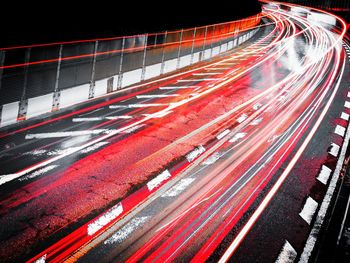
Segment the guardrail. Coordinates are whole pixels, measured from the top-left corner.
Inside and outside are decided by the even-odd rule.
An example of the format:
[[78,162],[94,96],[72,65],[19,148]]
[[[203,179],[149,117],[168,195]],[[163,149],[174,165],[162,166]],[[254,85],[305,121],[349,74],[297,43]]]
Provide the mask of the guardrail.
[[0,128],[15,123],[43,114],[56,111],[127,87],[162,75],[199,62],[209,59],[234,48],[247,40],[257,31],[256,26],[261,22],[261,13],[241,20],[230,22],[168,32],[147,34],[132,36],[76,41],[4,48],[0,49]]

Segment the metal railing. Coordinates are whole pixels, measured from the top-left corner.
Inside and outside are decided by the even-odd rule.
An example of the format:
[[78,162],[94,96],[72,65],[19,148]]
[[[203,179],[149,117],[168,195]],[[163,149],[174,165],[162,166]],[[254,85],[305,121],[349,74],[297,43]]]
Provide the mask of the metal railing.
[[3,126],[47,112],[53,111],[135,84],[210,58],[226,51],[247,38],[248,33],[252,36],[252,30],[260,23],[261,14],[236,21],[174,31],[131,36],[44,44],[4,48],[0,49],[0,125]]

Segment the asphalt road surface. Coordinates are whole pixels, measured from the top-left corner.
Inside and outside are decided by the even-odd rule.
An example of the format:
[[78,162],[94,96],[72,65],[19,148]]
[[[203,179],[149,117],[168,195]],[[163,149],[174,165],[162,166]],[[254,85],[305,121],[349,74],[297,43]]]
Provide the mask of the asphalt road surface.
[[344,38],[345,27],[341,20],[332,16],[289,6],[267,4],[263,11],[264,18],[257,34],[249,41],[230,52],[208,62],[202,63],[136,88],[132,87],[54,115],[38,118],[0,131],[0,261],[9,262],[63,262],[171,262],[231,261],[236,262],[306,262],[312,259],[317,243],[317,238],[341,173],[349,137],[348,126],[350,107],[349,47]]

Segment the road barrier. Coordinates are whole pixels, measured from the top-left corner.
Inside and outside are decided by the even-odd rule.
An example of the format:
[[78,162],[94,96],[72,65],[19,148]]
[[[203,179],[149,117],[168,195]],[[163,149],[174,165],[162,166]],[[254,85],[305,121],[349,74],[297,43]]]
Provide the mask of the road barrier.
[[5,48],[0,49],[0,127],[11,125],[46,113],[54,112],[67,107],[96,98],[157,77],[202,61],[208,60],[230,50],[246,41],[254,35],[261,20],[261,13],[241,20],[230,22],[168,32],[147,34],[132,36],[67,42]]

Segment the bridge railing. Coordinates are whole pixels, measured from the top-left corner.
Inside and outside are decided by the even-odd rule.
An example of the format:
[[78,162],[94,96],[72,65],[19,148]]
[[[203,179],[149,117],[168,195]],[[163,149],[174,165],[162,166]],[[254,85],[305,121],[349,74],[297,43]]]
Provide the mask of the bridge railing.
[[168,73],[204,60],[208,60],[233,48],[250,38],[256,30],[256,26],[260,23],[261,14],[237,21],[181,30],[132,36],[87,40],[4,48],[0,49],[0,127],[11,124],[46,113],[54,111],[110,93],[115,91]]

